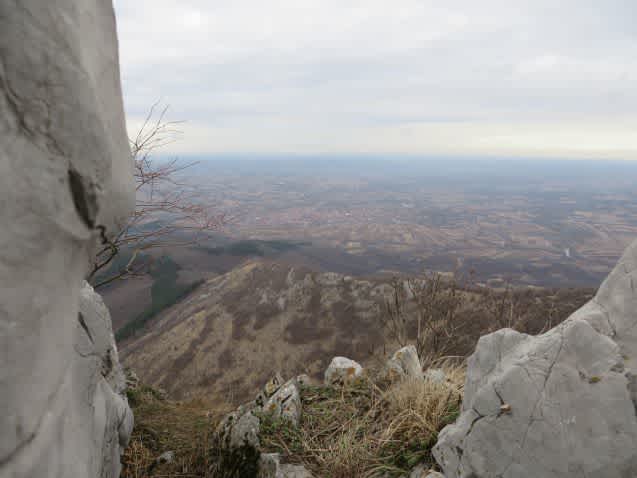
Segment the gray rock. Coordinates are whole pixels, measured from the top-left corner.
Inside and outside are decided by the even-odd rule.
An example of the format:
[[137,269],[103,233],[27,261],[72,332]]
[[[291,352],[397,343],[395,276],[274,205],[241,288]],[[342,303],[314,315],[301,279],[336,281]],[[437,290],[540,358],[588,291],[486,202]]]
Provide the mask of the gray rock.
[[324,377],[325,384],[329,385],[346,383],[347,382],[361,376],[363,371],[362,366],[356,362],[346,357],[337,357],[339,356],[333,358],[325,372]]
[[240,409],[236,414],[229,416],[232,418],[222,425],[227,437],[225,441],[229,449],[236,449],[245,446],[256,448],[260,446],[259,438],[260,428],[260,422],[257,416],[250,410],[244,411]]
[[110,0],[25,0],[0,3],[0,225],[0,422],[0,477],[114,477],[120,475],[119,452],[133,421],[123,396],[116,357],[102,354],[117,350],[109,345],[108,319],[101,306],[95,311],[84,310],[80,319],[80,292],[99,239],[115,235],[134,204],[132,167],[122,103],[114,12]]
[[174,460],[174,452],[172,451],[167,451],[163,453],[156,459],[157,463],[162,464],[171,464]]
[[139,386],[139,379],[136,373],[131,369],[126,369],[125,371],[126,383],[126,388],[130,390],[137,390]]
[[407,378],[412,379],[422,379],[423,377],[422,367],[415,346],[411,345],[400,348],[394,353],[391,359],[389,359],[386,365],[386,374],[388,378],[392,380],[397,379],[403,379]]
[[304,387],[308,386],[312,384],[312,379],[306,374],[301,374],[296,377],[297,382],[300,387]]
[[637,280],[637,241],[629,247],[614,270],[604,282],[593,300],[577,311],[562,324],[542,335],[533,337],[504,329],[481,338],[469,361],[462,412],[456,423],[443,429],[433,453],[447,478],[484,477],[520,478],[532,476],[539,478],[564,478],[590,476],[598,478],[618,478],[637,476],[637,429],[634,376],[637,367],[637,293],[634,285]]
[[287,419],[297,427],[301,416],[302,406],[298,385],[296,379],[292,379],[279,388],[268,400],[265,404],[264,411],[271,414],[276,418],[280,418]]
[[277,453],[260,454],[258,478],[312,478],[311,473],[304,467],[300,465],[285,464],[281,464],[281,456]]
[[246,476],[254,476],[258,467],[260,442],[259,438],[260,428],[260,421],[256,413],[260,412],[260,407],[254,402],[241,406],[235,411],[226,416],[217,427],[214,442],[212,449],[215,454],[213,476],[236,476],[237,470],[242,470]]
[[444,383],[447,378],[445,372],[441,369],[428,369],[424,374],[424,379],[436,383]]
[[278,371],[264,386],[263,391],[265,398],[271,397],[285,382],[283,378]]

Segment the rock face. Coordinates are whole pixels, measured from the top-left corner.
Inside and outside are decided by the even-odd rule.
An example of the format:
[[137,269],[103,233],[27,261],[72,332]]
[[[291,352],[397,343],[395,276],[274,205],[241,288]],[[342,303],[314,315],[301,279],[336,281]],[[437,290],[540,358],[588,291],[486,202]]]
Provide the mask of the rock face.
[[125,400],[120,396],[122,381],[104,307],[89,290],[82,291],[82,283],[98,240],[116,233],[133,204],[132,168],[122,106],[115,21],[110,0],[25,0],[17,2],[0,2],[0,224],[0,410],[0,476],[23,477],[113,477],[119,474],[119,448],[131,424]]
[[388,360],[386,367],[386,374],[391,379],[402,379],[406,378],[413,379],[423,379],[423,374],[422,367],[415,346],[411,345],[400,348],[394,353],[391,359]]
[[361,365],[353,360],[345,357],[334,357],[325,372],[324,377],[325,384],[329,385],[341,383],[341,384],[358,377],[362,375],[363,369]]
[[594,476],[598,478],[621,478],[637,476],[637,379],[637,246],[637,241],[629,247],[614,270],[601,286],[594,299],[572,315],[566,322],[535,338],[505,328],[482,338],[469,361],[462,412],[456,423],[444,428],[434,449],[434,455],[447,478],[519,477],[558,478]]

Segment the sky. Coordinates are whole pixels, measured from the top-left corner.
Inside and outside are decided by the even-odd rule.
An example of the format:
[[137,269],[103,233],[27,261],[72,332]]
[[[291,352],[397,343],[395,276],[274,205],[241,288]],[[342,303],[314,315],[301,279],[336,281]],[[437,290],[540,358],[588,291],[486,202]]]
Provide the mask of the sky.
[[409,155],[637,159],[637,0],[115,0],[120,46],[120,62],[129,132],[136,132],[150,107],[157,101],[169,106],[168,120],[182,121],[176,141],[164,147],[167,154],[272,153],[323,154],[405,154]]

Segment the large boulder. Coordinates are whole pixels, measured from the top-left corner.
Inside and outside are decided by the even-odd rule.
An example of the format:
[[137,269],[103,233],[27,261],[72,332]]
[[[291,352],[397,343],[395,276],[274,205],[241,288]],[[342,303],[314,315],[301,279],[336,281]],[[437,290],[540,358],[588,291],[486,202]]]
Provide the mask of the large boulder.
[[[114,11],[110,0],[22,0],[18,2],[0,2],[0,224],[0,410],[0,476],[23,477],[113,477],[119,475],[119,445],[125,442],[130,416],[121,394],[121,383],[106,316],[97,298],[80,291],[98,243],[116,234],[134,204],[132,167],[122,105]],[[80,296],[89,304],[80,313]],[[111,361],[103,354],[111,349]]]
[[637,241],[628,249],[593,299],[563,323],[543,335],[534,337],[504,329],[481,338],[474,353],[469,359],[462,412],[456,423],[443,429],[433,453],[447,478],[525,477],[558,478],[594,476],[598,478],[621,478],[637,476],[637,289]]

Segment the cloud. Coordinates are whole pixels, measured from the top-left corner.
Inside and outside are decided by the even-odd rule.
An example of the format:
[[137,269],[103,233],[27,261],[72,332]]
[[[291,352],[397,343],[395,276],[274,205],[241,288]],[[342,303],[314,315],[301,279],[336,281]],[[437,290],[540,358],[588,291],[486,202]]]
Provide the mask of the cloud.
[[244,0],[222,1],[192,0],[116,0],[125,99],[130,126],[134,126],[159,97],[171,105],[171,118],[187,120],[182,139],[169,147],[172,153],[253,152],[394,152],[420,154],[473,154],[637,158],[637,29],[637,4],[631,0],[575,0],[555,1],[451,0],[446,2],[421,0]]

